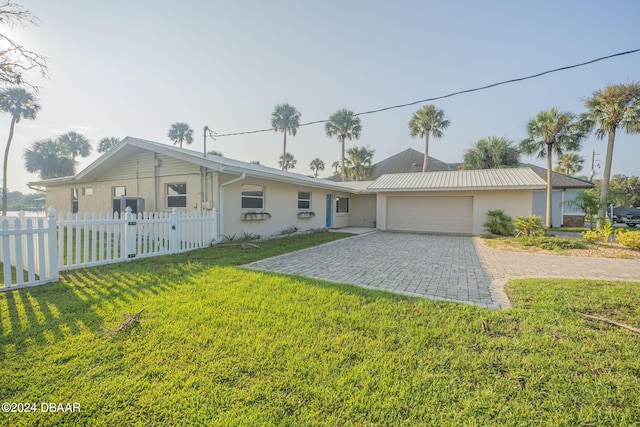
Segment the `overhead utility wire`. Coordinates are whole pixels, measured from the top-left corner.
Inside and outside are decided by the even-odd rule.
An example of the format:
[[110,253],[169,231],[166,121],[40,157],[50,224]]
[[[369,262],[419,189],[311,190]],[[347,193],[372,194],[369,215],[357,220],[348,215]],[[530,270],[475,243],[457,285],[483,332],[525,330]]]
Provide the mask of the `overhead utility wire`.
[[[584,66],[601,61],[634,53],[640,52],[640,48],[636,49],[617,53],[576,64],[553,69],[545,71],[535,74],[503,81],[479,87],[453,92],[448,94],[407,103],[361,112],[353,115],[357,116],[376,113],[405,107],[447,98],[463,94],[484,90],[495,87],[508,84],[535,78],[548,74]],[[222,137],[242,135],[273,131],[273,127],[268,129],[263,129],[250,131],[221,134],[215,136]],[[324,119],[300,124],[299,127],[307,126],[315,124],[326,123],[330,119]]]

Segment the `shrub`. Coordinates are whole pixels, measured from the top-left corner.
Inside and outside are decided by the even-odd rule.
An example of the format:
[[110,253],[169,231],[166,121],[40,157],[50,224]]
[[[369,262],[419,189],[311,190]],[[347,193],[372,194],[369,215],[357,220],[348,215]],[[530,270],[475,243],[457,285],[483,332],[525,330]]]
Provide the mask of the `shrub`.
[[541,216],[535,215],[530,215],[528,216],[520,216],[516,217],[515,222],[515,229],[518,236],[533,237],[545,236],[545,231],[543,225],[543,220]]
[[605,243],[609,243],[612,235],[614,234],[614,230],[611,223],[609,219],[607,218],[605,222],[603,224],[601,229],[599,230],[601,238],[603,239]]
[[505,236],[512,235],[514,231],[513,219],[508,215],[504,214],[504,210],[499,209],[495,210],[489,210],[486,214],[487,220],[484,225],[486,231],[494,235]]
[[581,234],[582,238],[586,241],[590,243],[596,243],[600,238],[601,237],[599,231],[589,230],[587,231],[583,231]]
[[557,251],[567,249],[585,249],[587,246],[586,242],[578,240],[548,236],[540,236],[538,237],[519,237],[515,239],[525,246],[534,246],[543,249]]
[[640,232],[622,232],[617,235],[617,239],[619,243],[625,246],[636,249],[640,249]]

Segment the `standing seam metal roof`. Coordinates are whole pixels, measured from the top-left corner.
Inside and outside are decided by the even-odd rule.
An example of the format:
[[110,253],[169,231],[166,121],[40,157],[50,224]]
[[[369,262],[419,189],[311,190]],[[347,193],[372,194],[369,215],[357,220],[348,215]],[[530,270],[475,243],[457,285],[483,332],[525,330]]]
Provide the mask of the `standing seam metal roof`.
[[499,189],[518,188],[537,189],[546,187],[546,182],[529,168],[511,168],[503,169],[467,170],[451,171],[440,171],[420,173],[407,173],[383,175],[368,186],[368,190],[384,190],[397,191],[420,190],[441,190],[450,189],[454,190],[467,189]]

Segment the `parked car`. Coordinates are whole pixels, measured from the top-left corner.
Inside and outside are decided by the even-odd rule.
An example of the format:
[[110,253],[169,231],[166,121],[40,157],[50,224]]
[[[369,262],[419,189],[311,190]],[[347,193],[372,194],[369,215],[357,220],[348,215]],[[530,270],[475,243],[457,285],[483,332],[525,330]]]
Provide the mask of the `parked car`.
[[613,207],[612,210],[613,215],[612,217],[612,221],[618,223],[623,223],[630,227],[634,227],[640,223],[640,209],[631,207],[617,206],[619,207]]

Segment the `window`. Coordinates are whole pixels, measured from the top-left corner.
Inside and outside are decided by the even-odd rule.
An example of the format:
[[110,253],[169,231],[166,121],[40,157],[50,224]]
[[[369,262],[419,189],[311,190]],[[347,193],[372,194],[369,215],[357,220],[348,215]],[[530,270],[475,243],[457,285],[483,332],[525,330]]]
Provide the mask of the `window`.
[[78,189],[76,188],[72,188],[71,191],[71,213],[78,213]]
[[308,192],[299,191],[298,194],[298,209],[307,209],[307,210],[311,208],[311,194],[312,193]]
[[166,206],[169,208],[186,208],[186,199],[187,189],[186,183],[172,183],[166,185]]
[[347,197],[336,197],[336,213],[349,213],[349,198]]
[[82,191],[82,195],[85,196],[92,196],[93,194],[93,188],[87,187],[89,188],[83,188]]
[[124,186],[116,186],[112,187],[112,197],[114,198],[124,196],[126,196],[126,187]]
[[241,186],[242,195],[241,196],[241,209],[264,209],[264,187],[260,186],[245,184]]

